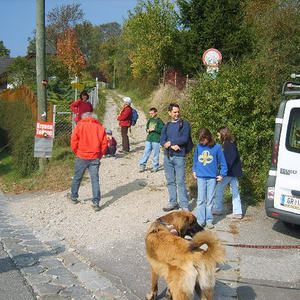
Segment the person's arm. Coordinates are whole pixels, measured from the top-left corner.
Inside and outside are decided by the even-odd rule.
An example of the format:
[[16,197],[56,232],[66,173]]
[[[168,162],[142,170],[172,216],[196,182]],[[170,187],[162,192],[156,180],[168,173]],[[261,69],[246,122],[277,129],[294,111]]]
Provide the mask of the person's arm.
[[193,163],[193,167],[192,169],[193,173],[193,177],[196,179],[197,179],[196,171],[196,167],[198,160],[198,147],[196,147],[196,149],[194,153]]
[[70,108],[73,112],[75,114],[79,113],[78,112],[78,105],[80,100],[78,100],[70,104]]
[[[220,163],[220,176],[222,177],[219,181],[223,179],[226,175],[227,176],[228,169],[225,157],[221,147],[221,145],[219,145],[217,154],[219,165]],[[218,175],[217,178],[219,177]]]
[[171,139],[170,140],[172,147],[173,145],[177,145],[180,147],[185,145],[188,141],[190,134],[190,126],[188,122],[184,121],[183,122],[183,127],[180,129],[179,130],[177,135]]
[[229,170],[231,169],[233,164],[238,157],[238,154],[237,149],[235,143],[230,142],[226,142],[224,146],[224,154],[227,164]]
[[102,141],[100,148],[101,146],[100,153],[100,158],[99,156],[100,160],[104,154],[105,154],[107,150],[108,144],[106,133],[104,129],[103,130],[103,134],[102,132],[103,136]]
[[73,132],[72,131],[71,140],[71,147],[75,155],[76,154],[77,154],[79,140],[78,129],[80,125],[78,124],[75,128]]
[[149,128],[150,118],[147,122],[146,127],[146,132],[148,133],[149,132]]
[[123,109],[121,113],[117,118],[117,120],[122,121],[129,120],[129,117],[131,113],[131,108],[127,107],[128,108]]
[[161,134],[162,130],[162,129],[164,126],[164,124],[162,120],[160,119],[159,118],[155,128],[155,132],[158,132],[156,133]]
[[169,123],[165,124],[163,128],[162,129],[160,137],[160,145],[164,147],[164,146],[167,141],[167,131],[166,133],[168,124]]

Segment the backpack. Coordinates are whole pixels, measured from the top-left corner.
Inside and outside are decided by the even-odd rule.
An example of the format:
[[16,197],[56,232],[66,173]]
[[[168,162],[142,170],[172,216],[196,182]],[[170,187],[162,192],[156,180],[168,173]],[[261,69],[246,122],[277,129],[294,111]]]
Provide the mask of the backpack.
[[[192,151],[192,150],[194,146],[191,136],[190,134],[187,142],[185,145],[185,154],[187,154]],[[180,131],[183,127],[184,122],[185,121],[181,120],[179,122],[179,133]],[[170,122],[168,122],[166,126],[166,131],[167,133],[167,129]]]
[[136,123],[138,119],[139,116],[137,110],[133,108],[130,109],[132,109],[132,113],[131,126],[137,125],[136,124]]

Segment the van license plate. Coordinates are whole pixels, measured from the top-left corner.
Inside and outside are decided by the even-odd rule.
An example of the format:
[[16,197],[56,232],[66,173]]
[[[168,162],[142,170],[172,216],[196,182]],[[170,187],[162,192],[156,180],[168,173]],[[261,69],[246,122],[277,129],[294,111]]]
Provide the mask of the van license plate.
[[300,210],[300,198],[297,198],[292,196],[286,195],[282,195],[281,198],[281,202],[280,204],[286,207],[287,207]]

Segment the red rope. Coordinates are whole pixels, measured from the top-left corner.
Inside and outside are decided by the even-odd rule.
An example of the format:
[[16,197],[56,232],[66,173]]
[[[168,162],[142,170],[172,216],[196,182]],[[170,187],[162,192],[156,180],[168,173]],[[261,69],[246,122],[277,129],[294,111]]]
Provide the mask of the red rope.
[[228,246],[244,248],[248,248],[265,249],[300,249],[300,245],[257,245],[239,244],[223,244],[227,246]]

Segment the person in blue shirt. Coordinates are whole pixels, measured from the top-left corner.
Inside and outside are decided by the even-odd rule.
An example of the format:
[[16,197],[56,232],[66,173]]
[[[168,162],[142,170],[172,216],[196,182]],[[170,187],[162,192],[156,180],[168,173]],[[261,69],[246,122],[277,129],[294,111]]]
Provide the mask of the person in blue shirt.
[[219,215],[223,214],[223,193],[225,188],[229,183],[232,196],[232,203],[233,213],[226,216],[227,218],[236,219],[242,219],[242,209],[241,200],[239,192],[239,186],[238,177],[242,176],[242,170],[240,157],[237,148],[236,141],[234,137],[231,133],[228,127],[220,127],[217,132],[218,137],[223,147],[224,155],[227,163],[228,171],[227,175],[222,181],[217,184],[214,204],[213,215]]
[[[201,128],[198,132],[197,136],[199,143],[198,143],[194,154],[193,169],[193,175],[196,180],[197,178],[197,185],[198,189],[196,213],[197,221],[202,227],[206,226],[206,228],[210,229],[214,228],[213,221],[212,206],[213,208],[213,200],[217,181],[222,181],[227,174],[227,166],[221,145],[215,142],[210,131],[206,128]],[[220,165],[220,173],[218,176],[218,169]]]
[[165,124],[161,132],[160,145],[164,147],[164,169],[169,195],[169,204],[162,209],[165,211],[169,211],[180,208],[177,201],[177,188],[181,209],[188,211],[188,198],[185,179],[185,159],[187,143],[190,136],[190,126],[188,121],[180,119],[180,115],[179,104],[171,103],[168,108],[168,112],[172,121]]

